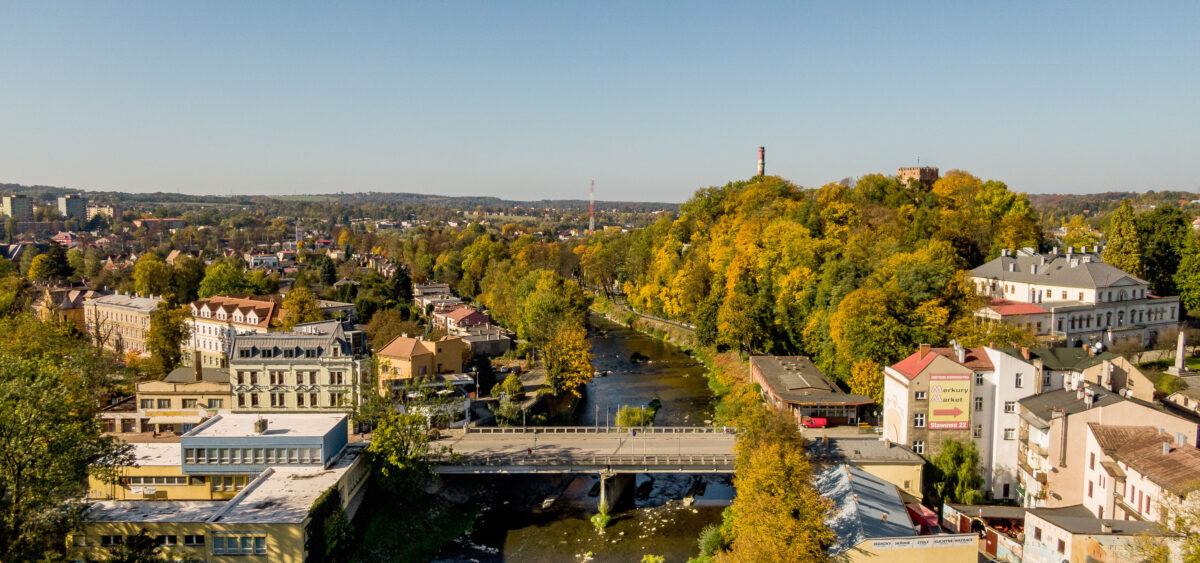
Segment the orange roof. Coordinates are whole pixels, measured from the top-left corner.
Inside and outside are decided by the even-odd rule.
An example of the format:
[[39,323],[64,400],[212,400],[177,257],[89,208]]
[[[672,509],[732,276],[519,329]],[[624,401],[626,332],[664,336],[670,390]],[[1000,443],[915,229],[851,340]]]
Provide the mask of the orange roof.
[[[275,295],[254,296],[245,294],[232,294],[228,295],[221,295],[195,301],[190,304],[198,310],[206,306],[212,311],[223,310],[230,316],[236,311],[240,311],[243,316],[253,311],[259,320],[256,326],[269,327],[281,314],[282,297]],[[225,322],[232,322],[229,318]]]
[[988,307],[1001,316],[1018,315],[1040,314],[1049,312],[1035,304],[1018,302],[1002,299],[990,299]]
[[922,357],[920,350],[890,367],[911,380],[915,378],[939,355],[975,371],[985,371],[995,369],[983,348],[966,348],[965,361],[959,363],[953,348],[933,348]]
[[427,354],[434,353],[422,344],[426,341],[401,335],[395,338],[385,346],[377,352],[378,355],[405,359]]

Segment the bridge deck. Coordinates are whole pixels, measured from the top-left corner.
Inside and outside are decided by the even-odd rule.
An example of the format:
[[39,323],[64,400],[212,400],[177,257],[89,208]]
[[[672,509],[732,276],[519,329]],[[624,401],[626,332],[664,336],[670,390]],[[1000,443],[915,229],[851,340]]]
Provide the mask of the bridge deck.
[[636,432],[575,427],[548,427],[537,429],[477,429],[464,433],[456,433],[439,441],[434,445],[452,448],[452,454],[443,457],[434,469],[440,473],[567,473],[586,472],[647,473],[670,472],[732,472],[734,459],[733,448],[736,436],[732,430],[704,428],[696,429],[654,428]]

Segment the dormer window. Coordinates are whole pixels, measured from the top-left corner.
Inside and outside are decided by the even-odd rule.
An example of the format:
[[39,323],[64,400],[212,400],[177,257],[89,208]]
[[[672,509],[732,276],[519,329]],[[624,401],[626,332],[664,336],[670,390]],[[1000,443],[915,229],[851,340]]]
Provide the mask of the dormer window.
[[317,350],[315,349],[305,349],[305,357],[309,358],[313,358],[317,357]]
[[239,357],[242,358],[247,358],[251,357],[251,351],[252,350],[243,348],[239,350]]
[[272,358],[274,354],[274,350],[272,349],[263,349],[261,354],[263,358]]

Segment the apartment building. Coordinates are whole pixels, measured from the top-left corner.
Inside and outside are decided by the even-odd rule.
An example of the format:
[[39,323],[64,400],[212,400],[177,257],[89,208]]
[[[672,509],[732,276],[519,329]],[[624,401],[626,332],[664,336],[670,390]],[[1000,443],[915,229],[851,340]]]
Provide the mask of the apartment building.
[[19,222],[33,222],[33,202],[29,197],[21,194],[12,194],[0,197],[0,210],[5,216],[14,218]]
[[86,200],[80,195],[76,195],[72,194],[58,197],[57,202],[58,211],[64,219],[74,218],[82,222],[87,220]]
[[1133,560],[1131,548],[1139,538],[1153,536],[1171,551],[1171,561],[1179,560],[1181,544],[1178,537],[1165,536],[1155,523],[1132,520],[1097,519],[1086,508],[1076,505],[1071,507],[1027,509],[1023,525],[1024,535],[1022,558],[1023,563],[1123,563]]
[[348,444],[346,415],[313,414],[297,415],[272,414],[268,415],[218,415],[183,436],[178,444],[135,445],[139,466],[123,468],[115,485],[93,479],[89,499],[92,503],[82,517],[81,527],[69,537],[68,558],[74,560],[104,560],[109,550],[142,531],[155,538],[164,549],[164,559],[194,561],[301,562],[311,560],[306,543],[314,505],[327,492],[334,491],[349,520],[354,517],[364,495],[369,474],[361,444]]
[[83,287],[70,287],[66,288],[46,288],[34,299],[33,308],[39,319],[45,322],[53,319],[59,322],[67,322],[75,325],[82,331],[86,331],[85,305],[88,300],[95,299],[109,294],[111,292]]
[[375,352],[379,366],[378,384],[380,394],[386,394],[392,390],[399,389],[409,380],[431,377],[442,374],[453,374],[462,372],[466,347],[461,338],[447,336],[435,341],[401,335],[395,338],[382,348]]
[[937,455],[946,439],[965,442],[972,439],[972,398],[975,387],[983,385],[982,376],[994,369],[987,353],[981,348],[968,349],[958,346],[947,348],[933,348],[922,344],[915,353],[895,364],[884,368],[884,395],[883,416],[884,438],[908,446],[917,454],[928,456]]
[[1088,423],[1085,452],[1084,487],[1084,506],[1099,518],[1107,517],[1121,520],[1162,521],[1167,507],[1180,505],[1200,487],[1200,450],[1187,442],[1188,436],[1181,433],[1170,434],[1151,426],[1123,426]]
[[1017,462],[1020,478],[1018,493],[1023,506],[1031,508],[1072,506],[1084,503],[1086,490],[1085,471],[1088,423],[1119,426],[1142,425],[1154,427],[1171,436],[1182,434],[1187,444],[1195,445],[1200,434],[1197,419],[1169,411],[1162,406],[1085,381],[1081,375],[1066,379],[1063,390],[1047,392],[1021,400]]
[[171,434],[183,434],[210,417],[229,412],[230,400],[229,374],[226,369],[197,367],[193,365],[176,368],[161,380],[142,381],[137,384],[135,396],[106,408],[99,414],[105,426],[105,432],[121,435],[122,439],[133,440],[139,439],[127,435],[142,433]]
[[282,315],[282,297],[275,295],[255,296],[240,294],[232,294],[200,299],[189,304],[191,317],[188,321],[190,337],[185,346],[185,360],[192,361],[195,356],[192,352],[198,352],[203,366],[213,367],[228,367],[228,356],[232,340],[237,335],[269,333]]
[[367,361],[362,333],[349,324],[335,321],[300,324],[291,333],[246,334],[234,337],[229,360],[233,399],[232,407],[235,412],[347,412],[358,402],[360,386]]
[[158,306],[162,299],[154,296],[146,297],[120,292],[84,301],[84,318],[87,331],[97,345],[121,354],[133,353],[142,356],[147,356],[146,339],[150,326],[150,315]]
[[969,279],[979,294],[990,299],[989,305],[976,313],[980,317],[1021,326],[1041,337],[1075,347],[1098,343],[1108,346],[1118,342],[1131,341],[1146,344],[1156,341],[1157,336],[1179,324],[1180,306],[1178,297],[1162,297],[1149,294],[1149,282],[1103,262],[1099,246],[1090,250],[1069,248],[1062,254],[1057,248],[1047,254],[1040,254],[1031,249],[1022,249],[1015,252],[1004,250],[1001,256],[972,270]]
[[88,205],[86,208],[86,220],[90,221],[97,215],[106,217],[119,219],[123,216],[124,210],[120,206],[104,205]]

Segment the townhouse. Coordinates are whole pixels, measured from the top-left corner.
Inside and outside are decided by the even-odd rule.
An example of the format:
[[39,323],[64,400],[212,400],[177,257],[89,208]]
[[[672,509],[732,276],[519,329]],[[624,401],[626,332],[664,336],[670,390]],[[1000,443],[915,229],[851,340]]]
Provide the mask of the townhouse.
[[1170,508],[1194,499],[1196,489],[1200,484],[1200,451],[1187,441],[1189,436],[1178,432],[1171,434],[1162,429],[1151,426],[1124,426],[1090,423],[1087,427],[1087,443],[1085,449],[1084,488],[1083,505],[1099,518],[1109,517],[1120,520],[1164,521]]
[[378,390],[382,395],[402,388],[409,380],[430,378],[444,374],[456,374],[462,372],[466,348],[461,338],[448,336],[435,341],[401,335],[395,338],[385,346],[375,352],[378,364]]
[[141,356],[148,356],[146,345],[147,334],[150,328],[150,315],[163,299],[153,296],[147,297],[118,293],[84,301],[84,321],[89,335],[97,345],[121,354],[135,354]]
[[367,363],[364,337],[361,331],[355,330],[351,324],[338,321],[322,321],[297,325],[292,332],[254,333],[235,336],[232,341],[229,366],[232,400],[231,407],[234,412],[347,412],[358,402],[360,386]]
[[263,334],[270,332],[282,315],[282,297],[278,295],[255,296],[240,294],[232,294],[200,299],[189,304],[191,315],[188,324],[190,336],[184,347],[184,361],[193,361],[198,351],[201,365],[211,367],[228,367],[228,353],[234,336],[256,333]]

